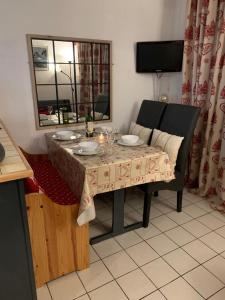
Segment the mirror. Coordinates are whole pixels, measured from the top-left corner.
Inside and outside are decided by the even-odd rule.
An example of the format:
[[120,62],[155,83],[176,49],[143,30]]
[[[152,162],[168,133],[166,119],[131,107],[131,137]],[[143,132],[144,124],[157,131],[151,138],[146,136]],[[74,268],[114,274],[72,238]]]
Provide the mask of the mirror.
[[85,117],[89,111],[94,121],[102,121],[111,120],[111,41],[84,40],[68,38],[33,35],[28,35],[28,47],[29,51],[33,91],[36,120],[36,124],[38,129],[44,128],[48,126],[58,127],[72,125],[81,123],[85,121]]

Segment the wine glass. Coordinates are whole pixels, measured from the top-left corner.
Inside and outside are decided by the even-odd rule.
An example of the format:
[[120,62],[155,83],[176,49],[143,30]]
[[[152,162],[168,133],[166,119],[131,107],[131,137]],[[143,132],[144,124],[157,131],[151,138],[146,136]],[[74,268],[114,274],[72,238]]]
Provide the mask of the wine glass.
[[48,107],[48,114],[50,115],[50,119],[51,121],[51,116],[53,112],[53,107],[54,106],[50,105]]

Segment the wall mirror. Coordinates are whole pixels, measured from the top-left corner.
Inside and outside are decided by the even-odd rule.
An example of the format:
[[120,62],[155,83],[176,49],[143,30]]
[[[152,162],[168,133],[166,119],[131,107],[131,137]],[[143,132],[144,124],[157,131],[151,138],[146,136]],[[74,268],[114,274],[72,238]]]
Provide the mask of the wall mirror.
[[85,116],[90,113],[94,121],[104,121],[111,120],[111,41],[88,40],[48,36],[32,35],[27,35],[30,65],[32,81],[36,123],[38,129],[49,127],[59,127],[79,124],[85,121]]

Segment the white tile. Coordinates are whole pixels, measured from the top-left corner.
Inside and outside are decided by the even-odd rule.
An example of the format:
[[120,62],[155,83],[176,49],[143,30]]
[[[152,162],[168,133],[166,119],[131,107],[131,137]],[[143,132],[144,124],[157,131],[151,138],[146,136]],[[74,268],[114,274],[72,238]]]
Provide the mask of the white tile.
[[37,300],[50,300],[52,299],[50,295],[49,291],[46,285],[43,285],[43,286],[37,289]]
[[91,225],[89,228],[90,233],[90,237],[94,237],[105,233],[110,230],[110,225],[109,227],[103,226],[105,225],[99,222],[96,223],[92,224]]
[[167,190],[161,190],[163,191],[159,191],[159,197],[162,197],[166,199],[173,197],[176,197],[176,192],[175,191]]
[[197,220],[193,220],[187,223],[183,224],[182,225],[183,229],[184,228],[196,237],[198,237],[198,238],[210,232],[211,230],[204,225],[198,221]]
[[138,243],[142,241],[142,239],[133,231],[129,231],[131,232],[128,232],[118,236],[115,238],[118,243],[124,248],[127,248]]
[[167,235],[162,234],[147,240],[147,242],[159,255],[163,255],[179,247],[166,236]]
[[210,214],[212,215],[219,219],[223,222],[225,223],[225,218],[224,214],[221,213],[217,211],[214,211]]
[[141,268],[144,272],[158,288],[159,288],[175,279],[179,276],[178,273],[173,270],[163,259],[159,258],[145,265]]
[[220,291],[216,293],[216,294],[209,298],[209,300],[224,300],[225,298],[225,288]]
[[159,257],[159,255],[145,242],[143,242],[128,248],[126,251],[133,260],[135,261],[138,266],[141,266]]
[[223,237],[225,238],[225,226],[224,226],[220,228],[215,231],[217,233]]
[[[177,198],[175,197],[173,198],[167,199],[167,200],[169,204],[170,202],[171,208],[172,206],[175,211],[177,207]],[[184,207],[192,204],[192,202],[183,196],[182,201],[182,207]]]
[[164,256],[163,257],[169,265],[170,265],[181,275],[189,271],[198,266],[198,263],[189,255],[183,250],[179,248],[171,252]]
[[223,257],[219,256],[216,257],[203,264],[205,265],[204,266],[218,278],[225,284],[225,259]]
[[56,300],[70,300],[78,297],[86,293],[81,282],[80,281],[76,273],[74,272],[64,276],[63,276],[59,278],[48,283],[48,286],[53,299]]
[[107,283],[114,279],[101,261],[99,261],[90,265],[89,268],[86,269],[78,272],[78,274],[81,280],[85,287],[88,292],[101,286],[102,285]]
[[180,246],[182,246],[188,243],[189,242],[193,241],[196,238],[184,229],[181,227],[177,227],[175,228],[170,230],[164,233],[167,235],[167,236]]
[[195,218],[199,217],[207,213],[207,212],[200,208],[195,205],[190,205],[185,207],[184,206],[183,211],[192,217]]
[[101,258],[105,258],[105,257],[113,254],[122,250],[121,246],[112,238],[98,243],[94,245],[93,246],[93,247],[97,253]]
[[210,207],[210,203],[207,199],[203,199],[205,200],[202,200],[196,203],[196,207],[197,206],[208,212],[212,212],[214,210]]
[[100,260],[100,259],[90,244],[89,248],[90,258],[90,263],[93,263],[99,260]]
[[204,198],[199,196],[199,195],[194,194],[189,192],[190,193],[186,193],[183,197],[188,199],[190,201],[195,204],[197,204],[197,202],[204,200]]
[[[87,294],[84,295],[78,298],[75,299],[77,300],[90,300],[90,299]],[[54,299],[53,298],[53,300],[54,300]]]
[[223,287],[223,284],[214,276],[204,268],[200,266],[195,269],[189,272],[183,276],[184,279],[188,281],[190,285],[196,289],[204,298],[208,298],[209,297],[215,293]]
[[168,300],[202,300],[203,298],[187,283],[184,279],[180,277],[171,283],[160,289],[160,290],[167,299]]
[[[151,206],[150,213],[150,220],[152,220],[152,219],[161,215],[162,215],[162,212],[158,210],[158,209],[153,206]],[[143,208],[140,209],[140,207],[137,211],[141,214],[143,213]]]
[[164,203],[160,201],[157,202],[157,201],[153,204],[153,208],[154,207],[160,211],[165,214],[165,213],[169,213],[169,212],[173,211],[173,209],[168,202],[164,202]]
[[133,211],[128,212],[124,214],[124,222],[128,225],[138,222],[140,222],[142,219],[142,215],[137,212],[138,211],[133,210]]
[[201,242],[202,241],[212,249],[219,253],[224,251],[225,249],[225,239],[219,235],[214,232],[212,232],[200,238]]
[[102,260],[113,275],[116,278],[129,272],[137,268],[137,266],[133,261],[126,253],[125,251],[121,251]]
[[159,230],[164,231],[168,230],[177,226],[177,224],[165,215],[161,215],[163,216],[160,216],[151,220],[151,223],[159,229]]
[[130,300],[138,300],[156,290],[156,288],[153,284],[143,273],[140,269],[131,272],[123,276],[118,279],[117,280],[119,284]]
[[183,212],[179,212],[173,211],[174,212],[170,212],[170,213],[166,215],[175,222],[180,225],[184,223],[186,223],[191,220],[193,219],[190,216]]
[[112,218],[112,211],[110,207],[106,207],[98,210],[96,210],[96,218],[100,221],[108,220],[108,219]]
[[124,300],[128,299],[126,297],[121,289],[115,281],[113,281],[89,293],[91,300]]
[[161,232],[160,230],[153,225],[152,224],[148,224],[150,225],[146,228],[142,227],[136,230],[134,231],[145,240],[160,234]]
[[166,298],[158,291],[156,291],[154,292],[148,296],[143,298],[143,300],[166,300]]
[[196,240],[182,247],[185,251],[189,253],[192,257],[200,263],[202,263],[208,260],[217,255],[217,253],[216,252],[212,250],[199,240]]
[[223,226],[224,224],[224,223],[215,217],[210,214],[209,214],[202,216],[198,218],[198,221],[202,223],[206,226],[213,230],[217,229],[218,228]]

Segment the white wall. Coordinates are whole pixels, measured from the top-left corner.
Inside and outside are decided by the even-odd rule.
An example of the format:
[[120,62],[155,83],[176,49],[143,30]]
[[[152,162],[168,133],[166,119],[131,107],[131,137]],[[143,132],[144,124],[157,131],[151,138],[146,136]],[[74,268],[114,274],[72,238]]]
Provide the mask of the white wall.
[[[0,0],[0,113],[0,117],[4,122],[18,144],[34,152],[38,152],[45,149],[44,134],[47,130],[36,131],[35,126],[27,49],[25,36],[27,33],[36,34],[53,35],[74,37],[112,40],[113,60],[113,126],[128,128],[131,119],[136,117],[138,106],[142,98],[153,99],[153,76],[149,74],[136,74],[135,69],[135,42],[147,40],[159,40],[182,39],[184,30],[186,0],[63,0]],[[161,93],[167,93],[174,101],[178,99],[180,94],[181,74],[170,74],[161,79]]]

